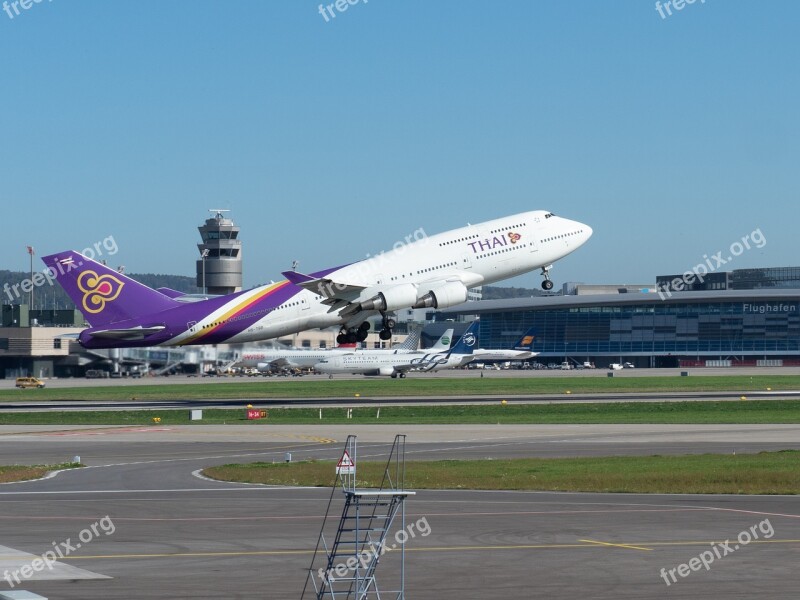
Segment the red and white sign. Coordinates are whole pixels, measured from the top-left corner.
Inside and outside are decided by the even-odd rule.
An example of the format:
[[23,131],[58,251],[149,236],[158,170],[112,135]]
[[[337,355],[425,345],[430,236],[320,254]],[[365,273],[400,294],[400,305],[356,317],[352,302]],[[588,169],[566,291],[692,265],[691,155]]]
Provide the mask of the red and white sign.
[[252,409],[247,409],[247,419],[251,420],[254,419],[258,419],[267,418],[268,414],[266,410]]
[[356,466],[354,462],[351,458],[346,449],[338,462],[336,468],[336,475],[355,475]]

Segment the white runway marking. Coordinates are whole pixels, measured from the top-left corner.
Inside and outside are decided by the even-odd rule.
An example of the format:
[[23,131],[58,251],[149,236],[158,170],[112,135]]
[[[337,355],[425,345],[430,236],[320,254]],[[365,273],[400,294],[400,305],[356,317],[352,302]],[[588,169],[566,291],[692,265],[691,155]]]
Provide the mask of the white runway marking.
[[[15,586],[24,585],[26,581],[69,580],[110,579],[110,577],[72,566],[58,561],[50,563],[49,568],[40,556],[28,553],[8,547],[0,546],[0,573],[8,574]],[[31,575],[24,578],[21,572],[23,568],[26,575]]]

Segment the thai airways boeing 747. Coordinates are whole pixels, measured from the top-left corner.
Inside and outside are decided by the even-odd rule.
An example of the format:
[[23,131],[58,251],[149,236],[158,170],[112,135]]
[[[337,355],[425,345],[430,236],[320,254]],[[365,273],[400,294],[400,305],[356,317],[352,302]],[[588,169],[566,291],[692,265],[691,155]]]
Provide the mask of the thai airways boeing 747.
[[340,327],[339,343],[362,341],[368,336],[369,318],[379,313],[382,317],[381,340],[392,337],[392,311],[410,308],[444,308],[466,302],[468,288],[492,283],[541,268],[543,289],[553,288],[549,275],[552,264],[582,246],[593,234],[590,226],[540,210],[522,213],[457,229],[416,240],[369,259],[304,275],[293,271],[284,272],[285,280],[236,293],[188,303],[148,287],[72,250],[43,257],[54,278],[60,283],[91,326],[80,333],[79,341],[86,348],[165,346],[247,342],[275,338],[314,328]]

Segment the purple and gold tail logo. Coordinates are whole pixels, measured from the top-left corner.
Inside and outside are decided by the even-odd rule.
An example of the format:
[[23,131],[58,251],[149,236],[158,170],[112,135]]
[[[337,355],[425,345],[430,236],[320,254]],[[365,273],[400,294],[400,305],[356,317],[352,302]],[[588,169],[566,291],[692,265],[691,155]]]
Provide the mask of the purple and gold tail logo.
[[115,301],[125,283],[118,278],[109,274],[98,275],[94,271],[88,270],[81,273],[77,280],[77,285],[79,289],[83,294],[82,305],[85,310],[90,313],[95,314],[103,311],[107,302]]
[[516,232],[511,232],[507,235],[509,239],[512,244],[516,244],[521,238],[521,234],[515,233]]

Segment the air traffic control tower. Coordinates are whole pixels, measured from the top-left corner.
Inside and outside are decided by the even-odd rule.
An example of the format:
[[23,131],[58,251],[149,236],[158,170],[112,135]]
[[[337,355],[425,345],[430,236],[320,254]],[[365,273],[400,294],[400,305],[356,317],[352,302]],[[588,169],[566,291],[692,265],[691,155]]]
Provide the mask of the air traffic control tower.
[[196,262],[197,286],[209,294],[228,294],[242,290],[242,262],[241,249],[242,243],[238,236],[240,228],[234,225],[232,220],[224,217],[223,213],[230,212],[225,209],[209,209],[215,216],[206,220],[204,225],[198,227],[203,242],[197,245],[202,257]]

